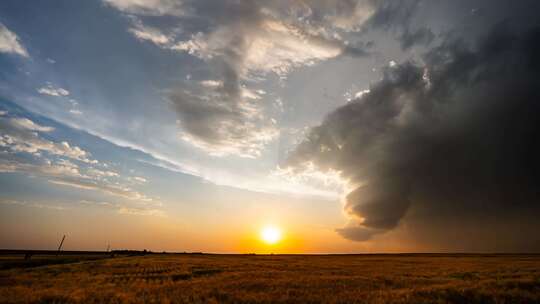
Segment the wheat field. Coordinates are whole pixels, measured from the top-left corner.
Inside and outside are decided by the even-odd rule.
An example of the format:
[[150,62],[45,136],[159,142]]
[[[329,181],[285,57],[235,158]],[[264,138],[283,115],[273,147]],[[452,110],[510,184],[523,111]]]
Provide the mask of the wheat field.
[[143,256],[124,256],[111,258],[75,260],[46,262],[29,265],[9,263],[22,257],[4,257],[0,262],[0,303],[540,303],[540,255],[302,255],[217,255],[195,254],[151,254]]

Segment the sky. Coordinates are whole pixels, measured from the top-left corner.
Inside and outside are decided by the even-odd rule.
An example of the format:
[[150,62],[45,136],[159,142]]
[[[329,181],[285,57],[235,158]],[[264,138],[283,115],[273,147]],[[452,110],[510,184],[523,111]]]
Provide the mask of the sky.
[[[0,2],[0,249],[54,249],[64,234],[66,250],[145,249],[159,251],[242,253],[499,252],[540,252],[540,143],[540,56],[539,1],[315,0],[157,0],[27,1],[5,0]],[[281,233],[280,241],[270,245],[259,235],[269,226]]]

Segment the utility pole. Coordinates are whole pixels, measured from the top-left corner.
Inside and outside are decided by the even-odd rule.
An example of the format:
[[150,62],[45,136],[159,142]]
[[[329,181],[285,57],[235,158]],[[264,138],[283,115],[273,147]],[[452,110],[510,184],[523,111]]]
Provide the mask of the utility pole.
[[66,235],[63,235],[63,237],[58,248],[57,252],[57,256],[58,256],[60,252],[65,239]]

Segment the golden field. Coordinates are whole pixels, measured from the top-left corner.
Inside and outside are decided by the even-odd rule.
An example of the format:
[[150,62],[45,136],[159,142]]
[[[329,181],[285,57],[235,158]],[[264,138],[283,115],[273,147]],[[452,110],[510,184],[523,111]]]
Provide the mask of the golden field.
[[[540,255],[458,255],[430,254],[406,255],[217,255],[195,254],[151,254],[144,256],[123,256],[111,258],[89,259],[82,257],[78,260],[58,261],[63,257],[51,257],[51,265],[46,262],[29,265],[13,263],[19,257],[0,257],[0,303],[540,303]],[[39,261],[39,257],[31,257],[35,261]]]

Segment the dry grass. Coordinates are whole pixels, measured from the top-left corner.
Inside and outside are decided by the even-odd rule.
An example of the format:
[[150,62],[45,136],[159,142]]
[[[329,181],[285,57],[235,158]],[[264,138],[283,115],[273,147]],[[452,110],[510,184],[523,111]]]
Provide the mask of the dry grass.
[[540,256],[528,255],[396,255],[296,256],[188,255],[150,255],[139,257],[124,257],[27,268],[14,268],[0,271],[0,303],[277,303],[540,303]]

